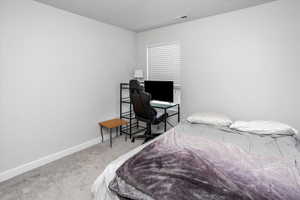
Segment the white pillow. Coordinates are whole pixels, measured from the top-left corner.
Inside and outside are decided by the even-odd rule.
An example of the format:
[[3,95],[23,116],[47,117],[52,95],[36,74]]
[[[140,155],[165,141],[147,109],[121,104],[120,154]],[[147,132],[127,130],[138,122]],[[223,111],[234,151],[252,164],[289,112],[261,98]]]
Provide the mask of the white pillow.
[[198,124],[203,124],[219,126],[229,126],[233,123],[232,122],[229,117],[225,116],[226,115],[215,113],[195,113],[191,115],[187,118],[187,120],[188,122]]
[[272,121],[236,121],[229,127],[232,129],[245,132],[249,132],[262,135],[294,135],[298,133],[298,131],[290,126],[289,125],[278,122]]

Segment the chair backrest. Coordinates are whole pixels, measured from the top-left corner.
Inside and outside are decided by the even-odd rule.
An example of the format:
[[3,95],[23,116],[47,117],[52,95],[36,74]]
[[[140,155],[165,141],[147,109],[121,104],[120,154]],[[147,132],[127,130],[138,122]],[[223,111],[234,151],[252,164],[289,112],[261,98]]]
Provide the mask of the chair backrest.
[[155,119],[157,114],[156,110],[150,105],[151,97],[151,95],[150,94],[145,92],[143,88],[139,83],[137,80],[130,80],[129,84],[130,94],[130,99],[133,105],[133,108],[136,118],[141,121],[148,123],[152,123]]

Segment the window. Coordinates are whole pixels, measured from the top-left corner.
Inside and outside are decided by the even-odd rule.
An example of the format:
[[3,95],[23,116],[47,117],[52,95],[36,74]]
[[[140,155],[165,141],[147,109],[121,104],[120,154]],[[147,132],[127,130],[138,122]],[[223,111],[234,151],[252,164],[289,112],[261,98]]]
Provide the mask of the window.
[[150,80],[158,80],[162,81],[166,80],[170,81],[174,81],[175,84],[178,85],[180,84],[180,68],[181,62],[180,49],[180,45],[176,43],[171,43],[173,44],[159,45],[148,47],[147,52],[147,78]]

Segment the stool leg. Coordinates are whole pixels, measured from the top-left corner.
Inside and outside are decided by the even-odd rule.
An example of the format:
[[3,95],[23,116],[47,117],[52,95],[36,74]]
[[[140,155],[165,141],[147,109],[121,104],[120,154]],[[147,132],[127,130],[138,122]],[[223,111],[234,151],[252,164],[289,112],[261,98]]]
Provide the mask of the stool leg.
[[101,132],[102,142],[102,144],[104,139],[103,138],[103,129],[102,131],[103,127],[101,125]]
[[112,148],[112,129],[110,129],[110,145]]

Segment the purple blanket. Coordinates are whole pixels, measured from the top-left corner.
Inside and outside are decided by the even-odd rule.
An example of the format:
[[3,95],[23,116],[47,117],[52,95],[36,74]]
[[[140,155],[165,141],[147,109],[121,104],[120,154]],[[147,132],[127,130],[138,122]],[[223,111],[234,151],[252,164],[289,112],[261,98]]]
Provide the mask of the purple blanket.
[[250,154],[234,145],[209,140],[204,137],[197,137],[182,133],[178,133],[173,129],[128,160],[117,170],[117,174],[115,178],[110,184],[110,189],[115,192],[121,199],[140,200],[230,200],[238,199],[245,200],[300,200],[300,180],[299,171],[291,161],[285,160],[281,157],[273,157]]

